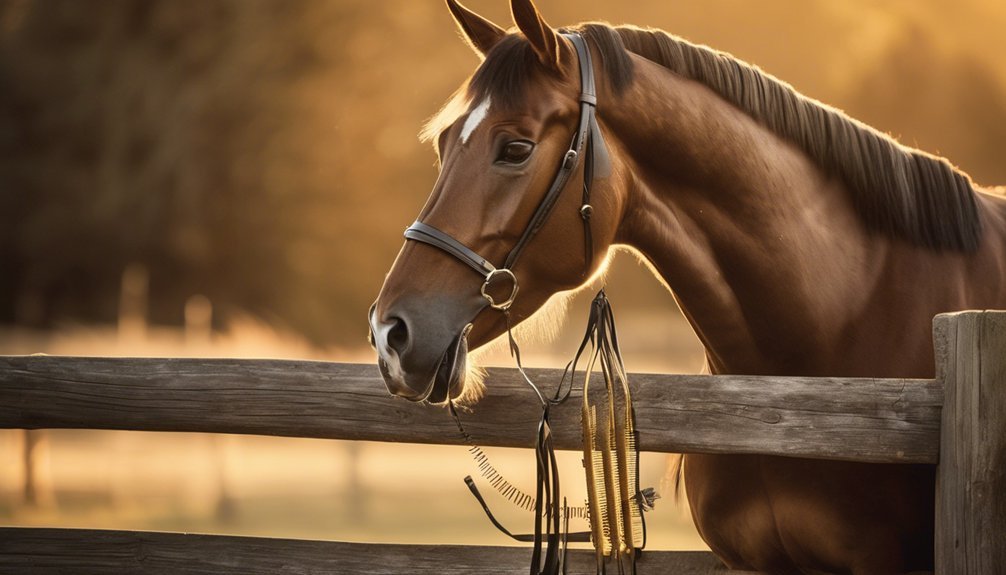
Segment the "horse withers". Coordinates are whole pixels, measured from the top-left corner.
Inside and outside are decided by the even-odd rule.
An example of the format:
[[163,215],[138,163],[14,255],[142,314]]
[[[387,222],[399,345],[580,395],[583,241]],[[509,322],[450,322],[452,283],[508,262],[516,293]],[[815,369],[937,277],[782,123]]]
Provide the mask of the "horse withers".
[[[536,313],[552,295],[584,285],[603,267],[613,246],[627,246],[645,258],[667,286],[705,348],[709,372],[731,374],[933,378],[931,317],[947,311],[1006,307],[1006,204],[1000,192],[982,190],[945,160],[903,146],[888,137],[798,93],[784,83],[732,57],[655,30],[587,23],[561,31],[548,26],[531,0],[511,0],[516,29],[508,31],[450,0],[446,3],[468,42],[484,61],[425,131],[437,144],[441,174],[418,220],[509,275],[497,286],[473,273],[473,265],[427,241],[406,241],[370,313],[371,332],[388,390],[406,399],[443,401],[469,392],[466,354]],[[706,543],[729,567],[779,573],[899,573],[933,568],[934,467],[922,465],[883,465],[762,456],[688,454],[684,462],[684,481],[695,524]],[[577,32],[593,55],[597,130],[605,151],[603,174],[585,174],[587,162],[577,162],[545,218],[536,218],[582,126],[581,78],[575,44],[560,32]],[[542,219],[512,269],[503,266],[534,219]],[[487,304],[486,289],[496,301],[513,294],[505,315]],[[589,204],[584,202],[583,184],[593,181]]]

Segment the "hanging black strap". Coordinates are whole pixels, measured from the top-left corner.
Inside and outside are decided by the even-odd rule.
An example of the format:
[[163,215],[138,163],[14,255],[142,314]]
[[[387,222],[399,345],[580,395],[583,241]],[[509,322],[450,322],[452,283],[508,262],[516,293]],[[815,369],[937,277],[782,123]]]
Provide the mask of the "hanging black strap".
[[[471,475],[464,477],[465,482],[472,494],[479,503],[490,522],[502,533],[519,542],[535,542],[535,534],[531,533],[523,534],[515,534],[509,530],[495,517]],[[590,532],[586,531],[569,533],[564,527],[563,534],[567,541],[576,542],[590,542]],[[451,403],[449,409],[459,429],[471,447],[476,447],[471,437],[464,428],[455,406]],[[497,482],[508,484],[504,491],[509,492],[517,491],[493,469],[492,472]],[[559,511],[567,521],[572,511],[563,500],[563,504]],[[531,511],[537,513],[533,506],[535,501],[530,497],[518,492],[519,502],[515,502],[523,508],[523,498],[532,499],[531,506]],[[481,467],[492,467],[487,461],[483,461]],[[536,440],[536,453],[539,442]]]

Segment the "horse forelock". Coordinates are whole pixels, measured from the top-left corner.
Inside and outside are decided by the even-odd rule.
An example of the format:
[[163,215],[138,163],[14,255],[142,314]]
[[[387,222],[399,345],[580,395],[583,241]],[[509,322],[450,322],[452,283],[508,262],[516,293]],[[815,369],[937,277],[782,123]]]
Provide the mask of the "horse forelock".
[[466,94],[465,85],[455,92],[441,108],[430,118],[424,124],[419,134],[420,141],[435,143],[438,136],[441,132],[449,127],[468,111],[473,101]]
[[421,141],[434,141],[438,135],[471,110],[473,105],[491,99],[494,107],[505,111],[517,109],[527,97],[533,70],[544,70],[526,38],[518,33],[512,33],[500,40],[486,55],[485,59],[468,80],[457,90],[443,107],[431,118],[425,124],[420,134]]

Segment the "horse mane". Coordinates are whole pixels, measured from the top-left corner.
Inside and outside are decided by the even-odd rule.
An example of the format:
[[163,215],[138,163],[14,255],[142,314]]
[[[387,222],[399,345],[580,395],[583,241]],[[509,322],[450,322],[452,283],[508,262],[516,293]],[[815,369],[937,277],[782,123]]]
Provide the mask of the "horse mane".
[[[634,72],[629,53],[637,54],[680,75],[702,83],[774,133],[800,147],[827,175],[841,179],[850,191],[856,209],[868,228],[935,250],[976,251],[982,232],[977,198],[971,179],[944,159],[900,144],[896,140],[834,109],[802,95],[786,83],[723,52],[696,45],[659,30],[588,22],[570,30],[579,31],[599,51],[606,79],[617,94],[630,86]],[[494,105],[517,106],[527,84],[527,69],[538,64],[527,42],[519,35],[508,35],[492,49],[465,89],[468,102],[492,93]]]

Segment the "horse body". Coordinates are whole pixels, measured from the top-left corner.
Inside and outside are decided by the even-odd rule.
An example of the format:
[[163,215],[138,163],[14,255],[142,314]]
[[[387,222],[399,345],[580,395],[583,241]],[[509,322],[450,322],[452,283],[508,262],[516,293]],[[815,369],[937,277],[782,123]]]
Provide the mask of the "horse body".
[[[930,321],[937,313],[974,308],[1006,308],[1006,199],[973,191],[968,180],[943,162],[908,150],[818,104],[786,99],[777,113],[762,109],[794,94],[780,83],[750,84],[743,77],[764,78],[728,58],[651,31],[594,25],[581,28],[600,63],[597,115],[611,159],[610,173],[593,194],[593,261],[584,261],[578,193],[564,195],[514,271],[522,288],[510,313],[517,322],[533,314],[553,293],[580,285],[603,264],[608,246],[625,244],[641,254],[663,279],[705,347],[710,372],[776,375],[931,378],[935,375]],[[874,465],[777,457],[687,454],[683,474],[695,524],[711,548],[731,567],[778,573],[893,573],[932,568],[934,467],[921,465]],[[528,0],[512,1],[519,34],[508,34],[450,0],[448,5],[471,44],[487,59],[469,84],[462,109],[479,112],[477,124],[465,113],[445,119],[438,136],[442,175],[421,217],[489,258],[500,262],[530,216],[566,146],[577,108],[576,59]],[[458,333],[466,333],[474,348],[504,332],[503,316],[485,307],[470,269],[432,247],[410,241],[402,250],[371,313],[372,332],[390,391],[416,398],[455,370]],[[517,164],[500,151],[512,142],[533,142],[534,152]],[[710,56],[710,80],[695,61]],[[454,397],[458,381],[443,382]],[[830,148],[849,147],[848,158]]]
[[[975,253],[936,251],[868,230],[855,212],[844,184],[829,177],[802,152],[691,80],[685,80],[638,57],[635,85],[602,114],[609,143],[617,139],[634,180],[617,240],[641,252],[668,285],[705,346],[711,373],[928,378],[935,376],[930,318],[945,311],[1006,307],[1006,239],[1003,232],[1006,201],[993,195],[980,196],[984,233]],[[693,516],[703,538],[732,567],[784,573],[805,569],[882,573],[932,568],[934,468],[927,466],[871,465],[758,456],[686,455],[684,473]],[[630,110],[647,110],[647,118],[636,118]]]

